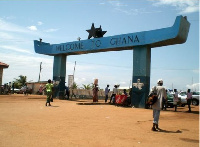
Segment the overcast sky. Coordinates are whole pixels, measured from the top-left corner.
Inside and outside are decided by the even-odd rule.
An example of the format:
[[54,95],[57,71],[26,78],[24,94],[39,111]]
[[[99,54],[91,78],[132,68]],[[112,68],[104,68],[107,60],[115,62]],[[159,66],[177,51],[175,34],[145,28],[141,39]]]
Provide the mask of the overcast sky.
[[[40,61],[42,64],[41,80],[45,81],[53,78],[53,56],[41,55],[34,52],[33,40],[38,40],[42,37],[43,41],[51,44],[77,41],[78,36],[83,40],[87,39],[88,35],[87,29],[90,29],[92,23],[97,27],[101,26],[103,31],[108,31],[103,37],[137,32],[153,30],[172,26],[176,17],[180,15],[187,16],[188,20],[191,24],[187,41],[183,44],[174,45],[156,48],[153,48],[151,52],[151,87],[156,84],[157,79],[163,78],[165,88],[176,88],[179,90],[186,90],[191,87],[194,91],[199,89],[199,0],[108,0],[60,0],[56,1],[52,0],[32,1],[25,1],[8,0],[6,1],[0,1],[0,61],[9,65],[9,69],[4,69],[3,84],[11,82],[20,75],[27,76],[27,81],[38,81]],[[133,57],[133,50],[127,51],[109,52],[81,55],[67,56],[66,83],[68,75],[73,74],[74,64],[76,60],[75,82],[82,88],[82,84],[88,84],[93,83],[94,78],[98,78],[100,88],[105,88],[108,83],[112,88],[114,84],[120,84],[120,87],[129,87],[132,79]]]

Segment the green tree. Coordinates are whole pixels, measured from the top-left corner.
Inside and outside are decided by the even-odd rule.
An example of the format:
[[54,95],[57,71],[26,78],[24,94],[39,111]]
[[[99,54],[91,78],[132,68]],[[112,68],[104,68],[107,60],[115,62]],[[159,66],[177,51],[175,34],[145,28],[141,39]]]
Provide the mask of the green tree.
[[92,88],[90,84],[87,85],[83,84],[82,84],[84,89],[89,90]]
[[16,84],[14,85],[15,87],[20,89],[20,87],[21,89],[23,85],[24,86],[27,81],[27,77],[22,75],[20,75],[18,79],[16,77],[14,83]]
[[[93,83],[91,83],[91,88],[92,90],[95,86],[95,84]],[[98,87],[100,90],[99,84]]]
[[78,87],[78,85],[74,82],[72,86],[72,89],[77,89]]
[[91,88],[93,89],[95,87],[94,83],[91,83]]

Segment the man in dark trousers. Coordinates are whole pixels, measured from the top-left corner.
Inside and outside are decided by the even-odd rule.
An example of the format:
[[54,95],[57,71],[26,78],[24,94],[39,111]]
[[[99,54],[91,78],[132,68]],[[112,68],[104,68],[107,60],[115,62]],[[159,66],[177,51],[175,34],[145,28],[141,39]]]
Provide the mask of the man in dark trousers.
[[108,84],[107,87],[105,89],[105,104],[107,102],[108,98],[108,94],[110,90],[109,88],[108,90],[109,86]]
[[190,89],[188,89],[187,92],[187,104],[189,109],[188,112],[191,112],[191,107],[190,104],[191,106],[192,96],[192,92],[191,94]]

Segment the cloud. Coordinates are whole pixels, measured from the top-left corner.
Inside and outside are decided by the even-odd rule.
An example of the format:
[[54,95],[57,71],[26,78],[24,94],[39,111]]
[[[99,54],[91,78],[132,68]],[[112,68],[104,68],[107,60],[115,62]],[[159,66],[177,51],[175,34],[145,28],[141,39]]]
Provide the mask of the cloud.
[[109,1],[109,2],[112,6],[119,7],[124,7],[129,5],[122,3],[118,1]]
[[115,10],[117,10],[124,13],[128,15],[137,15],[151,13],[158,13],[162,11],[158,11],[154,10],[149,11],[144,8],[134,9],[129,9],[131,10],[118,8]]
[[0,39],[2,39],[7,40],[8,38],[8,40],[13,39],[14,39],[13,35],[9,34],[10,33],[0,32]]
[[32,80],[36,81],[38,80],[39,66],[41,61],[42,63],[42,67],[41,80],[46,80],[52,77],[53,69],[52,58],[41,56],[43,55],[25,54],[27,55],[21,54],[17,54],[14,52],[10,52],[9,54],[7,53],[1,53],[1,61],[5,61],[9,66],[10,67],[5,70],[4,69],[4,74],[3,83],[7,83],[20,75],[28,76],[27,77],[29,82],[29,80]]
[[200,83],[195,83],[191,85],[186,85],[187,88],[192,90],[193,91],[199,91]]
[[33,31],[37,31],[37,27],[35,26],[30,26],[26,28],[30,29],[29,30]]
[[43,25],[43,22],[39,21],[38,22],[37,24],[40,25],[38,26]]
[[32,52],[28,51],[25,49],[19,48],[15,46],[5,45],[0,45],[0,48],[7,49],[5,50],[10,50],[18,52],[26,53],[30,54],[34,54]]
[[179,13],[183,14],[190,13],[198,12],[199,10],[199,0],[148,0],[151,1],[155,4],[152,5],[156,6],[167,5],[171,6],[176,7],[179,12]]
[[98,4],[102,5],[106,5],[105,4],[104,2],[102,2]]
[[15,32],[26,33],[29,31],[27,29],[14,24],[8,22],[3,20],[3,19],[0,18],[0,24],[1,28],[0,26],[0,31],[7,32],[5,31],[10,32]]
[[162,11],[152,10],[146,10],[146,8],[137,8],[133,9],[132,7],[132,9],[128,8],[128,5],[120,2],[118,1],[109,1],[109,3],[114,7],[114,11],[115,9],[116,11],[124,13],[128,15],[137,15],[151,13],[158,13]]
[[60,29],[55,29],[51,28],[53,29],[48,29],[43,32],[45,32],[49,33],[50,32],[55,32],[59,30]]
[[3,18],[6,18],[4,19],[11,20],[16,19],[16,17],[14,16],[7,16]]
[[[33,36],[37,36],[41,35],[41,32],[37,31],[33,31],[33,30],[37,30],[38,29],[34,26],[24,27],[25,26],[20,26],[16,24],[11,23],[2,18],[0,18],[0,41],[15,41],[20,42],[29,39],[27,38],[32,38]],[[24,36],[24,35],[28,35],[29,36]]]

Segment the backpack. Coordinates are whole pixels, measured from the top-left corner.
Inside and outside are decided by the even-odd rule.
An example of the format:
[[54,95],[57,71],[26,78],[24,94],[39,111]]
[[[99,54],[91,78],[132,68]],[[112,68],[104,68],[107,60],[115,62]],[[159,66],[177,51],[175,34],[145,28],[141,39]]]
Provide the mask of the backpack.
[[150,94],[147,99],[147,104],[150,105],[151,105],[155,104],[158,99],[157,90],[156,86],[154,87],[153,87]]
[[147,102],[147,104],[151,105],[155,104],[158,99],[157,93],[156,95],[155,93],[150,95],[149,96]]

